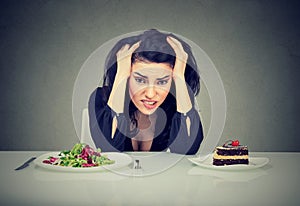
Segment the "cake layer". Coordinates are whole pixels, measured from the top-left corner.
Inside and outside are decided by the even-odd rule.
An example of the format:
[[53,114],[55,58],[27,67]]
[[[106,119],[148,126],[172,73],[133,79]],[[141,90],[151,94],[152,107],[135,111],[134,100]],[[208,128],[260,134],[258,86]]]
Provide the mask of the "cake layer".
[[248,155],[236,155],[228,156],[230,155],[225,156],[223,155],[219,155],[216,153],[214,153],[213,158],[216,159],[248,159]]
[[248,149],[247,147],[239,148],[225,148],[219,147],[221,148],[217,148],[216,152],[218,155],[227,156],[242,155],[248,155]]
[[247,159],[213,159],[213,165],[220,166],[228,165],[241,164],[249,164],[249,160]]

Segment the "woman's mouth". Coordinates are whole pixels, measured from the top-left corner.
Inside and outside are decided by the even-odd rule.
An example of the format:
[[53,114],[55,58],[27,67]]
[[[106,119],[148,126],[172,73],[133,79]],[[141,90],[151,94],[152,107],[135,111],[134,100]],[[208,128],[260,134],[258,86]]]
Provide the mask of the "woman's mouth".
[[154,109],[156,106],[157,101],[147,100],[142,100],[142,102],[145,108],[146,107],[148,109]]

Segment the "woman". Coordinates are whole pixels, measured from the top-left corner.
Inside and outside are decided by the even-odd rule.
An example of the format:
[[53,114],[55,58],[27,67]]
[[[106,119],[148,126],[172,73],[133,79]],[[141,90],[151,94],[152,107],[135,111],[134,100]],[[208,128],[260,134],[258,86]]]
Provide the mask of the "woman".
[[198,150],[203,138],[203,131],[199,115],[194,106],[194,96],[199,93],[200,85],[200,78],[198,73],[197,66],[189,45],[184,42],[172,34],[166,34],[153,29],[144,32],[143,34],[122,39],[113,47],[106,59],[104,79],[102,87],[97,88],[91,95],[89,103],[90,130],[95,145],[105,151],[165,151],[169,148],[171,152],[183,154],[195,154]]

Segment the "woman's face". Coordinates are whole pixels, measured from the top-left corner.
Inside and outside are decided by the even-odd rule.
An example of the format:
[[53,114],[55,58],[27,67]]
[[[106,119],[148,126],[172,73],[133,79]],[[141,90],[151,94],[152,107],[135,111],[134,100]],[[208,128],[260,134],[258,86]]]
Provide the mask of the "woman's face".
[[170,90],[172,79],[172,68],[169,64],[165,63],[155,63],[149,62],[151,63],[141,62],[135,62],[132,66],[131,74],[129,78],[129,92],[131,99],[139,111],[144,114],[148,115],[154,113],[159,106],[163,103],[167,96]]

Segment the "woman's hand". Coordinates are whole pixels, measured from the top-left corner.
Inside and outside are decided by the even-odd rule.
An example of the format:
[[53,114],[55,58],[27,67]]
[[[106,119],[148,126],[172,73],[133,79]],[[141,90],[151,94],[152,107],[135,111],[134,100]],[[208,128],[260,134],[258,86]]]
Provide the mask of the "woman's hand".
[[131,48],[129,44],[125,44],[117,53],[116,55],[117,57],[117,75],[120,75],[120,77],[127,77],[127,79],[130,75],[131,69],[131,58],[134,51],[139,47],[140,43],[140,41],[131,46]]
[[178,77],[184,79],[184,75],[186,66],[187,58],[188,60],[188,55],[184,50],[182,44],[176,39],[170,36],[168,36],[167,39],[167,41],[173,49],[176,55],[176,59],[175,64],[173,70],[173,77]]

